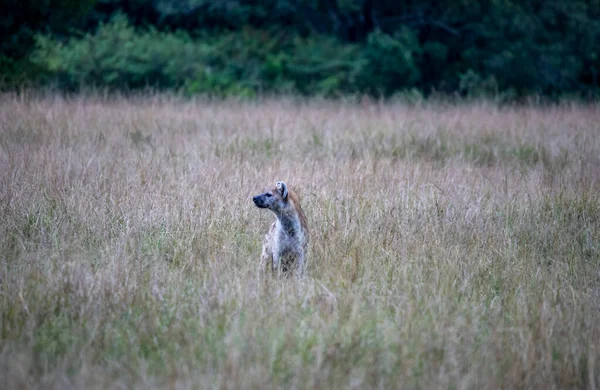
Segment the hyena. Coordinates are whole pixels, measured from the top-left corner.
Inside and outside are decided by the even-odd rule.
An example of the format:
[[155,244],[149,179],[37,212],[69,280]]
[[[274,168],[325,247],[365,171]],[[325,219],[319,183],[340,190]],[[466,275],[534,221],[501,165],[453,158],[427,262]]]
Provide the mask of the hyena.
[[279,180],[274,187],[262,194],[252,197],[256,207],[269,209],[276,215],[276,219],[272,224],[264,239],[261,258],[267,269],[271,268],[274,272],[288,276],[292,273],[298,277],[302,276],[305,265],[305,252],[308,244],[309,234],[306,217],[301,207],[297,194],[283,182]]

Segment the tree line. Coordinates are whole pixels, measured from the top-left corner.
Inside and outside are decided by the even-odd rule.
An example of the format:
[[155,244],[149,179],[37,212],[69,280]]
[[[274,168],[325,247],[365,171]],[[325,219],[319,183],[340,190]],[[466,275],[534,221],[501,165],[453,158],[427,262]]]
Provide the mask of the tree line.
[[262,93],[291,93],[332,96],[355,94],[383,96],[443,93],[471,96],[493,95],[507,100],[536,94],[552,98],[567,96],[596,97],[600,86],[600,0],[547,1],[543,0],[464,0],[448,1],[414,0],[403,1],[383,0],[219,0],[5,0],[0,13],[0,67],[2,88],[13,88],[25,85],[50,85],[66,90],[77,90],[83,87],[100,87],[118,90],[150,88],[177,90],[188,94],[203,93],[250,96]]

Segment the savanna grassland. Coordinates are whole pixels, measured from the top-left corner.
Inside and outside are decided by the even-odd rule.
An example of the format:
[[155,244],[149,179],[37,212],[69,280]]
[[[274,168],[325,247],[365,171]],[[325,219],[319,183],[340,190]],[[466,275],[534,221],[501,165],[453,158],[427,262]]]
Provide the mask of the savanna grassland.
[[[351,103],[287,99],[255,101],[185,101],[163,96],[136,97],[45,97],[9,94],[0,96],[0,376],[4,388],[377,388],[598,388],[600,381],[600,112],[597,105],[564,104],[551,107],[500,107],[486,103],[454,104]],[[265,278],[259,264],[262,238],[274,216],[253,206],[251,196],[283,179],[301,195],[312,230],[306,278],[300,281]]]

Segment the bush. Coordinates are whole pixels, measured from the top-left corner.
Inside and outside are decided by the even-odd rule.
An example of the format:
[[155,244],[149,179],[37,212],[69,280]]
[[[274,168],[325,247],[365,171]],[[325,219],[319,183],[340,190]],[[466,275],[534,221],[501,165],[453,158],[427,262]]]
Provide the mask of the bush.
[[[123,2],[123,12],[96,26],[96,22],[112,15],[122,2],[109,0],[104,14],[96,12],[84,29],[87,33],[59,33],[49,28],[47,35],[37,35],[35,49],[24,67],[9,55],[0,52],[0,70],[5,79],[18,80],[12,84],[20,84],[33,74],[66,89],[76,89],[83,85],[123,89],[150,87],[179,90],[189,94],[203,93],[249,96],[264,92],[277,92],[332,96],[360,93],[389,97],[416,90],[423,96],[437,92],[473,97],[490,96],[504,101],[530,95],[561,96],[596,96],[600,82],[600,56],[596,48],[600,30],[598,6],[542,4],[492,1],[486,6],[450,6],[418,18],[406,9],[393,7],[388,10],[399,17],[377,13],[370,14],[355,1],[343,2],[332,8],[318,6],[321,2],[307,3],[272,0],[258,7],[248,0],[237,0],[226,6],[203,0],[190,0],[183,3],[168,1],[132,0]],[[290,29],[275,21],[274,13],[291,23]],[[140,14],[135,11],[147,6],[155,11]]]
[[365,63],[360,84],[363,90],[373,93],[381,93],[389,95],[396,91],[413,87],[419,81],[420,73],[415,60],[422,52],[413,30],[404,29],[392,36],[378,31],[371,34],[363,51],[363,58]]
[[380,96],[402,95],[415,89],[424,96],[439,93],[472,97],[492,95],[503,100],[518,99],[529,95],[597,97],[600,86],[600,54],[597,43],[600,38],[600,5],[584,0],[557,2],[494,0],[487,2],[446,2],[443,7],[430,0],[408,2],[351,0],[327,1],[267,0],[263,2],[240,0],[217,2],[206,0],[107,0],[19,2],[10,0],[5,17],[0,15],[0,87],[31,85],[32,78],[45,80],[70,90],[86,85],[123,89],[153,87],[184,90],[187,94],[200,93],[233,94],[246,96],[269,91],[324,95],[364,93]]
[[296,39],[290,54],[284,59],[283,76],[292,83],[297,91],[306,94],[329,95],[356,91],[361,78],[364,76],[362,72],[364,61],[360,56],[360,50],[356,45],[342,44],[335,39],[322,36],[317,36],[312,38]]
[[61,86],[71,89],[84,85],[103,86],[111,88],[138,88],[147,86],[166,87],[174,87],[181,86],[190,78],[209,71],[206,66],[210,48],[205,45],[193,42],[186,33],[169,34],[150,29],[142,33],[136,32],[123,15],[117,15],[109,23],[101,25],[95,34],[87,34],[79,39],[73,38],[63,44],[51,37],[38,35],[36,39],[36,48],[32,56],[32,61],[55,76]]
[[263,91],[294,92],[329,95],[335,92],[355,90],[362,62],[356,47],[352,45],[343,45],[331,38],[323,37],[283,39],[264,32],[247,28],[240,31],[221,34],[204,34],[194,39],[184,32],[161,32],[153,28],[145,30],[136,30],[123,15],[117,15],[109,23],[100,25],[97,31],[78,38],[72,38],[63,43],[45,35],[38,35],[32,61],[47,72],[62,88],[77,89],[81,86],[100,86],[115,89],[134,89],[148,87],[179,89],[188,94],[203,93],[250,96]]

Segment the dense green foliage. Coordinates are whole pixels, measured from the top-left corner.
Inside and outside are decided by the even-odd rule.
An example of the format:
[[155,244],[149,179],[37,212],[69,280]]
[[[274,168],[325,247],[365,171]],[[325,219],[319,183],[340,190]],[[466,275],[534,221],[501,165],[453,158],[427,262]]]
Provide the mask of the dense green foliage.
[[194,93],[249,95],[265,92],[293,92],[324,95],[359,93],[388,96],[408,90],[427,94],[433,91],[471,96],[492,95],[509,98],[537,94],[553,97],[564,95],[596,96],[600,83],[600,0],[577,0],[562,2],[500,0],[436,2],[429,0],[397,2],[389,0],[269,0],[260,2],[237,0],[224,2],[204,0],[88,0],[84,1],[48,0],[36,2],[30,0],[25,2],[7,1],[0,17],[0,69],[6,86],[27,82],[50,83],[66,89],[76,89],[83,85],[125,89],[133,89],[148,86]]

